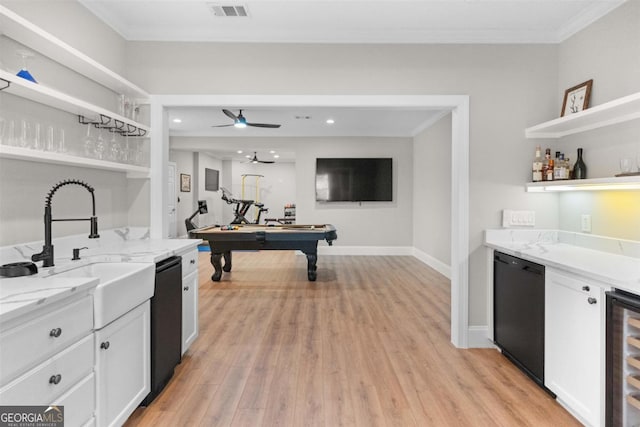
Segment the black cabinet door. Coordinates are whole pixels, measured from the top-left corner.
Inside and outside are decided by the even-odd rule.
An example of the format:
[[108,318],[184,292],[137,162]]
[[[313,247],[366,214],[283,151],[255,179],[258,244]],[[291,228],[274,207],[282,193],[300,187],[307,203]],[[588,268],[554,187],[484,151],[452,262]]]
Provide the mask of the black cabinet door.
[[543,385],[544,376],[544,267],[500,252],[495,252],[494,259],[494,341],[503,351],[510,358],[538,382]]

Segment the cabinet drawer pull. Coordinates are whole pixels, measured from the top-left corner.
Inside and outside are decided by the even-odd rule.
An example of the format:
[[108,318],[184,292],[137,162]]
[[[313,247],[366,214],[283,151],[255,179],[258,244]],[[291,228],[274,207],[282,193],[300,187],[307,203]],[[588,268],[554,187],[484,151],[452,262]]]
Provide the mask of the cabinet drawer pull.
[[49,380],[49,384],[53,384],[56,385],[60,383],[61,379],[62,378],[60,374],[55,374],[57,375],[52,375]]
[[51,330],[49,335],[52,337],[56,338],[61,336],[62,332],[61,328],[55,328]]
[[582,286],[582,290],[588,292],[590,291],[590,287],[585,285],[586,286]]
[[190,262],[191,264],[195,264],[195,259],[191,259]]
[[592,297],[589,297],[587,300],[589,304],[595,304],[597,303],[597,299]]
[[107,350],[109,348],[110,344],[110,342],[108,341],[104,342],[102,342],[100,346],[101,349]]
[[185,286],[183,289],[184,291],[188,291],[189,290],[189,286]]

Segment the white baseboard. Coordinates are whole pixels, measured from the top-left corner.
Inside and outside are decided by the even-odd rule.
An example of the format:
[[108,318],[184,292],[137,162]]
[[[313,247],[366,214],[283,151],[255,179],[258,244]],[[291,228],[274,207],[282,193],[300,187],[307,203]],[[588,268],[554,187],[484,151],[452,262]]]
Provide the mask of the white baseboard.
[[428,254],[413,247],[413,251],[412,255],[425,264],[437,271],[444,276],[449,279],[451,279],[451,270],[450,266]]
[[395,246],[388,247],[370,246],[318,246],[318,255],[325,256],[329,255],[348,256],[350,255],[355,256],[363,255],[368,256],[409,256],[413,255],[413,247]]
[[492,341],[488,337],[488,326],[468,326],[468,333],[467,348],[496,348]]

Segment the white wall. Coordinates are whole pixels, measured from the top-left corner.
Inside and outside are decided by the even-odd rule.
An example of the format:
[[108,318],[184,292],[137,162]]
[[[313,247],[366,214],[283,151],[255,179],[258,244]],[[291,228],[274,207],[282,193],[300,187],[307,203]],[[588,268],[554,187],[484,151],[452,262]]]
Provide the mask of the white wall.
[[[177,195],[179,201],[177,204],[177,214],[176,218],[177,224],[177,237],[186,236],[185,219],[189,217],[195,211],[194,202],[194,192],[198,192],[194,183],[195,176],[193,169],[194,160],[192,152],[181,151],[169,150],[169,161],[176,163],[176,182],[178,182]],[[184,192],[180,191],[180,174],[187,174],[191,176],[192,180],[192,185],[191,192]],[[197,215],[193,223],[198,224],[199,217]]]
[[414,175],[413,204],[413,246],[427,255],[449,266],[451,261],[451,177],[452,131],[451,114],[447,114],[432,126],[415,136],[413,145],[414,159],[413,169]]
[[[627,2],[600,20],[560,45],[557,112],[560,107],[564,90],[589,79],[594,79],[590,105],[595,106],[614,99],[640,91],[640,1],[635,0]],[[584,192],[558,195],[560,226],[563,230],[580,231],[581,214],[592,215],[592,233],[625,239],[640,240],[640,190],[619,192]],[[636,120],[622,125],[617,125],[560,139],[542,142],[570,155],[575,160],[577,147],[584,147],[584,160],[587,166],[588,177],[608,177],[619,173],[619,158],[628,157],[635,160],[640,154],[640,121]]]
[[[144,82],[153,93],[316,94],[465,94],[470,96],[470,274],[470,325],[486,325],[486,252],[482,245],[484,229],[500,227],[500,211],[505,208],[535,210],[539,227],[558,227],[557,203],[555,197],[543,194],[534,196],[524,192],[524,184],[530,180],[530,164],[536,143],[524,139],[524,128],[548,119],[557,112],[557,45],[341,45],[185,43],[133,42],[128,45],[128,74],[133,81]],[[376,209],[367,210],[365,215],[352,207],[340,212],[338,208],[324,209],[316,206],[312,192],[313,182],[314,157],[318,151],[332,151],[331,142],[320,142],[308,148],[311,152],[298,155],[298,215],[303,222],[329,222],[339,220],[338,245],[412,245],[412,235],[407,234],[413,211],[411,203],[398,209],[399,215],[380,214]],[[364,217],[386,232],[384,238],[368,232],[364,241],[359,239],[362,229],[354,228]],[[358,148],[352,147],[353,152],[363,156],[369,151],[366,142]],[[412,186],[411,174],[406,185]],[[228,84],[240,80],[242,85]]]
[[[338,239],[333,243],[337,246],[391,246],[410,247],[412,243],[413,170],[412,151],[412,140],[407,138],[305,138],[296,153],[297,207],[297,222],[307,224],[332,224],[337,228]],[[316,159],[322,157],[393,157],[393,202],[365,202],[359,203],[315,202],[315,173]]]
[[[44,240],[44,224],[43,220],[45,201],[45,197],[53,185],[65,179],[72,178],[84,181],[95,188],[96,212],[98,219],[99,229],[105,229],[124,226],[128,224],[127,188],[128,184],[124,174],[73,167],[68,167],[0,158],[0,246],[40,240]],[[91,215],[92,209],[90,193],[82,187],[74,185],[61,187],[54,195],[52,201],[53,218],[87,218]],[[80,222],[54,222],[51,233],[55,237],[85,233],[90,234],[89,221]]]

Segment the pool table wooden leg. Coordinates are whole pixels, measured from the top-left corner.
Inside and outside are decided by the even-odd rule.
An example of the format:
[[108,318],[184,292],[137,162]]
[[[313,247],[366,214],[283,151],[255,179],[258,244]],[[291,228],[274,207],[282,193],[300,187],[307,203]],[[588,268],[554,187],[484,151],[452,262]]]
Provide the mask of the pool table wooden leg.
[[223,267],[223,271],[228,272],[230,272],[232,268],[232,256],[231,251],[227,251],[223,253],[223,258],[224,256],[225,263]]
[[308,280],[311,281],[316,281],[317,275],[317,253],[305,253],[307,257],[308,263]]
[[211,263],[215,269],[214,273],[211,277],[212,281],[220,281],[222,274],[222,267],[221,262],[222,254],[220,253],[216,253],[212,252],[211,255]]

